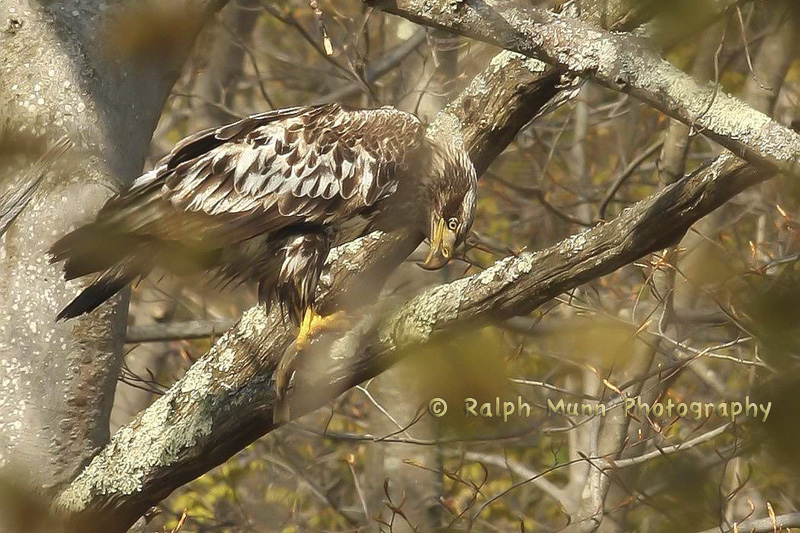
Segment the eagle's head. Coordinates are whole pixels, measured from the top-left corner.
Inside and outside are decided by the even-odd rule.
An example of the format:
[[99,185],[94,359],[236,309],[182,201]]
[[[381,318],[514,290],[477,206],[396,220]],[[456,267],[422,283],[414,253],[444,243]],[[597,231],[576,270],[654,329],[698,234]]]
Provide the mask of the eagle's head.
[[477,196],[477,175],[469,156],[462,148],[449,144],[433,143],[433,156],[426,173],[424,201],[427,218],[424,231],[430,243],[430,249],[426,259],[420,266],[429,270],[439,269],[448,263],[453,256],[455,249],[465,241],[474,220]]

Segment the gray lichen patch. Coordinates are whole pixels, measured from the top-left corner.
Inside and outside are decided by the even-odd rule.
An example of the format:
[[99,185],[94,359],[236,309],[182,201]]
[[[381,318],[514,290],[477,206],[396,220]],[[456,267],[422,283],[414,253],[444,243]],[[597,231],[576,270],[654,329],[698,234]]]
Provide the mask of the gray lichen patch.
[[493,57],[487,69],[473,79],[468,88],[447,106],[446,112],[457,114],[464,105],[464,101],[476,97],[488,97],[494,89],[492,82],[496,83],[498,73],[507,69],[514,63],[518,63],[535,75],[543,73],[548,67],[546,64],[538,60],[530,58],[520,53],[504,50]]
[[399,347],[406,344],[421,343],[429,339],[434,330],[456,321],[459,317],[459,311],[466,302],[486,297],[518,282],[520,278],[531,273],[537,258],[537,253],[525,252],[515,257],[510,256],[497,262],[480,273],[451,282],[428,290],[410,301],[394,314],[380,331],[379,337],[382,343],[389,347]]
[[436,287],[423,293],[410,301],[394,314],[380,332],[379,336],[384,345],[397,347],[405,345],[424,342],[429,339],[436,326],[453,321],[457,318],[461,299],[468,277],[451,283]]
[[179,388],[180,396],[184,401],[189,400],[196,400],[205,394],[213,381],[213,369],[210,357],[204,357],[193,364],[185,374],[184,377],[174,386]]
[[111,441],[57,500],[57,506],[71,512],[78,512],[86,508],[95,496],[111,494],[130,494],[141,490],[145,475],[156,467],[173,463],[180,452],[195,445],[198,439],[211,433],[212,419],[209,413],[201,409],[192,410],[191,414],[175,416],[174,410],[178,390],[174,388],[152,404],[140,417],[115,433]]
[[522,63],[524,67],[534,74],[541,74],[548,68],[547,64],[537,59],[534,59],[517,52],[504,50],[493,57],[489,65],[489,69],[480,75],[482,79],[487,78],[501,70],[505,69],[513,62],[518,61]]
[[570,257],[582,251],[589,241],[591,229],[587,229],[579,233],[574,234],[563,240],[559,247],[559,252]]
[[219,354],[217,358],[215,366],[218,371],[223,373],[231,371],[237,358],[234,350],[221,343],[217,345]]
[[511,268],[509,269],[512,273],[515,280],[519,278],[522,275],[530,274],[537,257],[536,253],[525,252],[516,257]]
[[550,55],[557,57],[560,61],[569,66],[570,70],[579,73],[603,70],[613,70],[621,61],[619,46],[611,39],[605,38],[604,34],[596,30],[587,28],[581,33],[579,41],[583,46],[574,47],[570,44],[576,41],[575,32],[571,22],[561,19],[552,25],[547,48]]
[[82,511],[97,495],[120,494],[130,494],[142,490],[145,476],[159,467],[173,464],[181,454],[197,445],[201,439],[211,434],[214,419],[215,405],[210,394],[218,367],[229,364],[216,361],[209,355],[197,362],[187,371],[186,375],[133,421],[116,432],[107,446],[89,464],[56,502],[59,507],[71,512]]
[[438,139],[447,138],[457,146],[464,147],[463,136],[463,129],[460,119],[454,114],[448,111],[443,111],[438,113],[435,121],[429,125],[426,135],[429,139]]
[[547,70],[548,66],[547,64],[543,62],[536,59],[530,58],[526,58],[523,64],[527,70],[534,74],[542,74]]
[[[237,327],[236,326],[237,335],[245,339],[257,339],[262,336],[267,327],[268,319],[266,307],[262,305],[258,305],[251,308],[243,314]],[[227,334],[224,339],[225,344],[231,338]]]
[[517,281],[521,275],[529,274],[532,270],[534,262],[536,258],[536,253],[524,252],[516,256],[510,256],[496,262],[490,267],[468,279],[473,287],[489,286],[494,287],[500,282],[507,284],[513,283]]
[[495,73],[504,68],[514,60],[524,61],[528,59],[527,57],[520,53],[506,50],[504,50],[493,57],[489,64],[489,68],[492,69],[492,73]]

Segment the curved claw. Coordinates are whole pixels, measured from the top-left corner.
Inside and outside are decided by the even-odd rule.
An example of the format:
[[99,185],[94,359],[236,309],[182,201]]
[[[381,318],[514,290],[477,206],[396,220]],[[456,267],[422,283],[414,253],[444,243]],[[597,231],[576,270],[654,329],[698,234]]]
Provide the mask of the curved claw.
[[280,360],[274,373],[275,379],[275,389],[276,395],[279,400],[285,397],[292,376],[296,367],[297,353],[295,350],[287,350]]

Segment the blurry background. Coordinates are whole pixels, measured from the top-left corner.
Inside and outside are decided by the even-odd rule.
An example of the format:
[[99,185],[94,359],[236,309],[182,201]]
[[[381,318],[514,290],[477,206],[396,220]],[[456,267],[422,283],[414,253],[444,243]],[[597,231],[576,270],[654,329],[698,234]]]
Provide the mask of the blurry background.
[[[458,335],[458,340],[428,347],[398,366],[342,396],[334,404],[263,437],[222,466],[183,487],[162,502],[148,529],[199,531],[552,531],[591,518],[595,506],[587,483],[602,483],[603,531],[699,531],[746,517],[798,511],[798,388],[790,381],[797,368],[800,297],[797,182],[780,177],[745,193],[696,225],[679,245],[566,294],[530,315]],[[369,10],[358,2],[322,0],[319,4],[332,55],[312,6],[302,0],[272,2],[241,0],[230,3],[202,33],[164,109],[154,136],[147,168],[189,133],[273,108],[333,101],[359,106],[395,105],[428,120],[481,70],[499,50]],[[588,83],[575,100],[526,128],[481,179],[478,212],[466,258],[440,273],[426,273],[409,262],[394,274],[386,290],[410,295],[424,287],[476,271],[515,251],[540,249],[613,216],[719,154],[720,147],[633,99]],[[220,294],[192,280],[150,277],[134,288],[130,309],[127,354],[112,416],[112,433],[174,382],[256,299],[253,286]],[[795,118],[800,92],[800,70],[795,61],[800,26],[789,1],[745,2],[719,22],[671,46],[665,53],[670,62],[788,124]],[[604,418],[546,416],[546,399],[614,406],[626,386],[649,401],[773,401],[768,423],[739,420],[735,428],[718,431],[726,419],[626,418],[615,408]],[[463,397],[516,399],[519,394],[534,407],[532,417],[500,421],[463,418]],[[657,452],[599,474],[578,454],[636,457]],[[679,31],[695,17],[694,7],[677,1],[660,20]],[[432,397],[446,398],[451,408],[444,418],[431,418],[425,408]],[[120,46],[137,48],[145,22],[125,28]],[[666,457],[656,451],[686,441],[694,444]],[[587,17],[602,18],[604,13],[587,10]]]

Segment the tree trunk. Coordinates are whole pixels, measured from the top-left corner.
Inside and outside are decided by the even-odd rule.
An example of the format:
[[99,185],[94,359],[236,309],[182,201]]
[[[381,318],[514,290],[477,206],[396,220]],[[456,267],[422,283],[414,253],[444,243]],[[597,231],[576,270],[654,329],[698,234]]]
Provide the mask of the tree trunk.
[[[46,253],[50,245],[69,230],[89,220],[109,196],[140,173],[152,133],[180,66],[202,22],[223,3],[210,0],[188,0],[164,8],[152,3],[119,2],[110,7],[100,2],[60,3],[19,0],[0,0],[3,28],[0,32],[0,115],[4,127],[1,165],[6,186],[31,167],[50,141],[67,135],[76,145],[45,178],[32,200],[5,234],[0,251],[0,382],[4,388],[0,401],[0,465],[23,471],[33,487],[48,494],[69,482],[76,473],[109,438],[109,416],[122,357],[127,295],[118,296],[94,314],[66,322],[55,323],[55,314],[77,294],[83,282],[64,282],[60,266],[49,265]],[[152,36],[136,31],[154,20],[182,24],[164,37],[165,26],[151,27]]]

